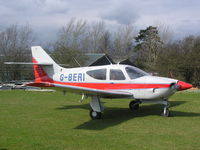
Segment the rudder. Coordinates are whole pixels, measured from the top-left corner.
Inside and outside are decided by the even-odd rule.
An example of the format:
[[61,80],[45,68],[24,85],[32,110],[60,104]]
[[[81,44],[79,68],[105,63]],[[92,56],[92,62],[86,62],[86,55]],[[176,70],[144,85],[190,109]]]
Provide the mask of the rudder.
[[32,56],[32,61],[34,64],[33,69],[34,67],[35,82],[50,82],[54,81],[52,79],[54,73],[60,68],[55,62],[42,48],[43,47],[37,46],[33,46],[32,48],[31,46]]

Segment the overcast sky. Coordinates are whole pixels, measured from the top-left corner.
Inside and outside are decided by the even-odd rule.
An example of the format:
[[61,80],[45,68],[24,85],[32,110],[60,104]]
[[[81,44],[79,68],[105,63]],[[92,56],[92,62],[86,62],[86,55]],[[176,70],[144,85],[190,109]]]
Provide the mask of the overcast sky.
[[0,0],[0,31],[13,24],[24,25],[29,24],[38,35],[41,39],[46,41],[54,39],[58,30],[59,29],[68,22],[69,19],[74,18],[79,18],[88,20],[89,22],[102,20],[109,26],[117,26],[121,24],[132,24],[139,29],[143,29],[150,25],[154,25],[158,22],[164,23],[169,26],[174,32],[176,37],[181,37],[192,34],[195,35],[200,35],[200,0]]

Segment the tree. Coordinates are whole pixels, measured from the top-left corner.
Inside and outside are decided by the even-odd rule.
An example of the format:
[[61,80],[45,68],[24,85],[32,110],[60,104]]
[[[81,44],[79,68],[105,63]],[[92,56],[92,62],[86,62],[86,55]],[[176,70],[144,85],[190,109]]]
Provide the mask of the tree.
[[200,60],[200,37],[189,36],[185,38],[184,38],[180,44],[182,55],[181,59],[182,63],[179,66],[179,70],[183,77],[184,77],[185,81],[195,84],[200,84],[197,82],[200,82],[200,66],[199,68]]
[[54,45],[57,47],[61,46],[62,47],[67,47],[74,50],[79,50],[88,47],[87,43],[85,46],[85,42],[87,35],[87,22],[82,20],[80,20],[76,21],[75,19],[71,19],[68,23],[59,30],[58,35],[57,41],[56,41]]
[[180,61],[180,57],[182,57],[180,49],[179,43],[174,42],[169,44],[169,43],[165,45],[164,46],[160,52],[158,56],[156,68],[157,68],[157,73],[158,71],[159,75],[168,77],[175,78],[183,80],[183,79],[178,69],[178,67],[182,61]]
[[[58,58],[60,63],[66,63],[70,65],[73,65],[74,60],[69,60],[71,59],[86,52],[93,53],[98,53],[100,52],[109,54],[120,59],[128,58],[133,51],[133,45],[135,34],[134,29],[132,25],[122,26],[115,32],[111,32],[107,30],[105,25],[103,21],[97,22],[93,22],[90,24],[85,21],[72,19],[64,26],[60,29],[56,42],[54,44],[54,49],[53,56]],[[71,56],[69,55],[73,55],[73,57]]]
[[83,49],[89,48],[87,47],[89,46],[88,43],[87,22],[85,21],[80,20],[76,21],[75,19],[71,19],[67,24],[61,28],[58,34],[58,36],[57,41],[53,44],[54,50],[52,54],[53,57],[61,64],[65,64],[69,66],[74,67],[78,66],[78,65],[75,61],[75,59],[79,59],[79,63],[83,62],[84,61],[84,57],[79,57],[82,56],[83,56]]
[[105,31],[101,37],[99,41],[99,52],[106,53],[108,54],[110,52],[111,48],[111,33],[109,31]]
[[61,45],[57,47],[56,46],[52,54],[52,56],[56,61],[57,59],[57,63],[65,65],[63,66],[65,67],[80,67],[79,64],[81,65],[84,64],[84,63],[87,58],[81,51],[74,49],[72,49],[68,47],[62,46]]
[[89,52],[98,52],[105,51],[105,50],[101,48],[103,48],[102,44],[109,44],[107,43],[102,43],[105,42],[109,42],[107,41],[102,41],[105,40],[109,40],[104,38],[109,38],[109,36],[106,32],[105,26],[104,22],[95,22],[97,23],[93,23],[90,27],[89,25],[88,31],[89,37],[88,36],[89,42],[88,40],[89,44]]
[[163,43],[164,44],[168,44],[174,41],[174,32],[171,27],[164,23],[159,21],[158,20],[155,24],[156,28],[157,26],[159,36],[161,40]]
[[163,45],[163,43],[160,39],[158,32],[157,27],[149,26],[144,30],[140,30],[139,35],[136,37],[135,38],[136,41],[135,50],[137,53],[137,58],[136,63],[142,68],[147,69],[145,70],[155,71],[156,69],[156,64],[158,57],[160,51]]
[[[27,61],[31,61],[30,52],[30,47],[32,44],[34,40],[34,36],[32,30],[29,26],[29,25],[22,26],[20,27],[16,25],[12,25],[0,33],[0,55],[1,55],[3,59],[1,61],[1,70],[7,68],[7,71],[9,72],[11,76],[10,78],[14,80],[18,80],[21,79],[21,74],[23,73],[20,69],[24,66],[14,66],[13,65],[12,70],[8,70],[11,67],[3,65],[3,61],[13,61],[20,62]],[[5,74],[1,75],[3,76]],[[1,77],[4,78],[6,78],[5,77]]]
[[168,76],[174,78],[178,78],[176,79],[187,81],[185,82],[193,83],[193,85],[200,85],[199,80],[200,82],[200,66],[199,68],[200,60],[200,37],[188,36],[179,41],[174,41],[173,43],[169,43],[165,45],[163,49],[159,54],[158,60],[157,63],[157,69],[160,74],[164,76]]
[[131,25],[127,25],[125,26],[120,26],[116,32],[115,32],[113,36],[112,49],[112,56],[113,54],[116,58],[121,59],[125,59],[129,58],[132,54],[131,54],[133,51],[134,45],[133,47],[135,34],[136,33],[133,26]]

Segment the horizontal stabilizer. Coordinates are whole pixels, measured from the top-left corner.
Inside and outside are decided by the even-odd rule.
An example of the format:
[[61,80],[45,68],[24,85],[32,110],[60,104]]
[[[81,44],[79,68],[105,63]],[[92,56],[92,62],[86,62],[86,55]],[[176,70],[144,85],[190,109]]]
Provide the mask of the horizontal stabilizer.
[[46,62],[42,63],[35,63],[29,62],[31,63],[27,62],[4,62],[4,64],[9,65],[39,65],[50,66],[54,64],[50,63],[44,63]]
[[30,86],[41,87],[54,87],[54,85],[50,83],[42,83],[30,82],[31,83],[27,83],[26,86]]

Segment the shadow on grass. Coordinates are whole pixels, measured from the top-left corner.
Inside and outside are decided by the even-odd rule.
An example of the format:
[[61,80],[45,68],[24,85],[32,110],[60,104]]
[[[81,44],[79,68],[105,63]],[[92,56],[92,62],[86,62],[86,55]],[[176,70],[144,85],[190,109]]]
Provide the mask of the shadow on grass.
[[[154,116],[160,116],[162,112],[163,108],[163,105],[142,105],[139,110],[132,112],[134,111],[129,110],[129,108],[119,108],[107,107],[104,112],[103,115],[103,119],[97,120],[90,120],[74,128],[77,129],[97,130],[100,130],[113,126],[117,125],[121,123],[137,117]],[[176,111],[170,110],[170,113],[175,117],[199,117],[200,115],[200,113],[186,112]],[[88,103],[83,105],[75,105],[65,106],[57,108],[57,109],[61,110],[70,109],[86,109],[90,108]],[[171,107],[171,108],[182,104],[186,103],[186,101],[172,101],[171,103],[170,101]]]

